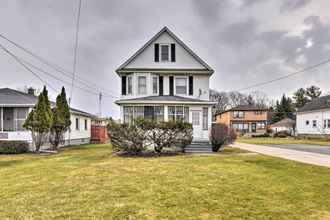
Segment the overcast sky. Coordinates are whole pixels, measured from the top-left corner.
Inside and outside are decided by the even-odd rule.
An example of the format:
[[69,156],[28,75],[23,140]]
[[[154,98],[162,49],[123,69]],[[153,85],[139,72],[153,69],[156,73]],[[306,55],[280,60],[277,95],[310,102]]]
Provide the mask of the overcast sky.
[[[168,27],[216,71],[210,80],[211,88],[221,91],[233,91],[260,82],[285,75],[289,73],[330,58],[330,1],[326,0],[171,0],[164,1],[148,0],[82,0],[82,4],[77,67],[77,76],[89,82],[91,87],[98,87],[109,95],[118,96],[120,81],[114,70],[164,26]],[[0,15],[0,33],[51,62],[72,72],[74,36],[78,4],[78,0],[1,0]],[[314,84],[320,86],[323,91],[328,92],[330,80],[330,63],[317,69],[265,86],[253,89],[265,92],[271,97],[276,98],[283,93],[291,93],[298,88]],[[13,59],[0,50],[0,87],[23,88],[27,86],[42,87],[43,83],[37,78],[16,63]],[[76,87],[73,93],[73,106],[92,113],[98,112],[98,97]],[[0,38],[0,43],[6,46],[14,53],[66,81],[70,82],[69,78],[48,68],[12,46]],[[103,115],[118,117],[120,108],[114,104],[114,98],[104,97],[102,104]],[[64,84],[69,95],[71,86],[41,73],[41,77],[58,90]],[[49,92],[52,99],[56,98],[56,93],[49,88]],[[80,83],[76,82],[77,87],[85,87]]]

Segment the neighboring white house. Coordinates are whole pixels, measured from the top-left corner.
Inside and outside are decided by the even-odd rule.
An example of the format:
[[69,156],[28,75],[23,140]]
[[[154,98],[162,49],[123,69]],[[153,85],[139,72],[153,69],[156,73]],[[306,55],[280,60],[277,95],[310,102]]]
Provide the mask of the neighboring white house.
[[[0,140],[15,140],[26,141],[32,143],[31,133],[23,128],[23,124],[26,119],[28,114],[32,109],[37,101],[36,95],[24,93],[19,91],[7,88],[2,88],[0,91]],[[94,115],[75,109],[71,108],[71,133],[67,132],[65,135],[65,145],[74,144],[82,144],[90,142],[91,132],[91,119]],[[70,144],[69,141],[69,134],[70,136]]]
[[330,137],[330,96],[324,96],[313,100],[298,110],[297,114],[296,125],[296,129],[298,136],[324,137]]
[[130,58],[116,70],[121,79],[121,99],[116,101],[121,110],[121,121],[125,123],[131,123],[135,117],[142,117],[159,121],[184,120],[193,124],[193,137],[195,141],[208,141],[212,115],[210,107],[216,103],[209,101],[209,79],[213,73],[213,69],[209,66],[190,49],[172,32],[166,27],[164,27]]
[[289,118],[285,118],[277,122],[270,125],[271,128],[275,133],[285,131],[292,135],[294,135],[295,128],[295,124],[296,124],[295,120]]

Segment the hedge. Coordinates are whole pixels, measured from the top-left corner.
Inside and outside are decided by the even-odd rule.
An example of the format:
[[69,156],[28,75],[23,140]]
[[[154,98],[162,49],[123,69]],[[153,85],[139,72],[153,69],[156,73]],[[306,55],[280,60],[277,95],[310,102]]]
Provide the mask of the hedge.
[[29,151],[29,143],[25,141],[0,141],[0,154],[16,154],[25,153]]

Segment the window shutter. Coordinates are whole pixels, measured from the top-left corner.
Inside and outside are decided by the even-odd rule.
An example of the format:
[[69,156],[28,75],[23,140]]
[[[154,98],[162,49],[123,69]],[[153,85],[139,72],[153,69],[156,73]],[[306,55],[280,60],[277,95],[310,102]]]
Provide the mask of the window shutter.
[[162,96],[163,94],[163,76],[159,76],[159,95]]
[[174,52],[176,52],[175,48],[175,44],[173,44],[175,43],[171,44],[171,62],[175,62],[176,60],[176,53]]
[[159,44],[157,43],[155,44],[154,45],[154,58],[155,62],[159,62]]
[[122,86],[122,95],[126,95],[126,80],[127,76],[122,76],[122,84],[121,82]]
[[174,80],[173,76],[170,76],[169,79],[169,95],[173,96],[174,94]]
[[193,76],[189,76],[189,95],[193,95]]

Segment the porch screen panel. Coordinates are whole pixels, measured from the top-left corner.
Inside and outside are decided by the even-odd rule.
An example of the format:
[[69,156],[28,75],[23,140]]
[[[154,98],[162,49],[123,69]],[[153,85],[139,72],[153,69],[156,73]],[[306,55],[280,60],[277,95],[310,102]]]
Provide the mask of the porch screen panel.
[[144,118],[144,107],[142,106],[135,106],[134,109],[134,119],[143,118]]
[[14,121],[14,108],[9,107],[5,107],[4,109],[3,107],[3,130],[6,131],[13,131],[15,130]]
[[154,120],[154,106],[145,106],[144,109],[144,118],[147,120]]
[[175,106],[168,106],[168,120],[171,121],[175,121]]
[[155,116],[155,120],[158,122],[163,122],[164,120],[164,107],[162,106],[155,106],[154,112]]
[[124,123],[131,124],[133,121],[133,107],[129,106],[125,106],[123,107],[124,109]]
[[204,107],[203,110],[203,130],[208,130],[208,108]]
[[17,131],[21,131],[26,130],[23,127],[23,125],[27,117],[28,113],[28,108],[16,108],[15,111],[14,121],[15,123],[15,128]]

